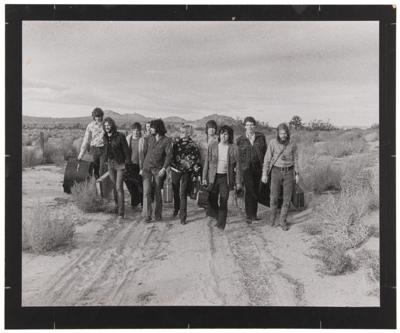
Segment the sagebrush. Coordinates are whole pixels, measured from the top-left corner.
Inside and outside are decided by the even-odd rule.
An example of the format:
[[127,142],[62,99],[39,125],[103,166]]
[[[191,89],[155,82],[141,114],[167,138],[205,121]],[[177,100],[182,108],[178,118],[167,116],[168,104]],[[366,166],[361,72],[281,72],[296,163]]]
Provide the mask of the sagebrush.
[[60,218],[52,214],[50,208],[38,202],[33,209],[32,215],[23,219],[22,238],[22,246],[23,250],[31,250],[36,253],[42,253],[56,249],[71,242],[75,233],[75,226],[73,222],[67,218],[64,217]]
[[90,179],[79,183],[75,183],[71,189],[71,192],[73,200],[79,208],[85,212],[89,213],[103,211],[104,209],[104,203],[102,197],[97,193],[96,186],[96,180],[93,176]]

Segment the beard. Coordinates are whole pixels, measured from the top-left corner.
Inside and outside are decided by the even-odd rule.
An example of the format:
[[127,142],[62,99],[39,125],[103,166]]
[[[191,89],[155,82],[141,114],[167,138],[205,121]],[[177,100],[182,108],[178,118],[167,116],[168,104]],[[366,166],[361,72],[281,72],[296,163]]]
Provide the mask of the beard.
[[277,139],[280,144],[284,144],[284,145],[288,143],[289,141],[289,137],[287,136],[283,141],[278,135]]

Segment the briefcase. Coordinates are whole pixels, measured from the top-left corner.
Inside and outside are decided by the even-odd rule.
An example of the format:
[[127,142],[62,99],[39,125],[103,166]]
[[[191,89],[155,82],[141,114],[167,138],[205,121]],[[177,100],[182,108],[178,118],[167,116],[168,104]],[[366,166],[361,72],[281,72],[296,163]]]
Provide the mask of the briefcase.
[[82,182],[90,178],[93,172],[93,163],[88,161],[82,160],[78,161],[78,159],[70,158],[67,163],[64,174],[64,179],[63,184],[64,192],[70,194],[72,186],[76,183]]
[[203,186],[201,186],[197,194],[197,203],[199,207],[203,208],[207,208],[208,204],[209,191]]
[[298,184],[294,184],[292,196],[292,201],[291,199],[293,206],[297,209],[303,209],[305,206],[304,196],[304,192]]

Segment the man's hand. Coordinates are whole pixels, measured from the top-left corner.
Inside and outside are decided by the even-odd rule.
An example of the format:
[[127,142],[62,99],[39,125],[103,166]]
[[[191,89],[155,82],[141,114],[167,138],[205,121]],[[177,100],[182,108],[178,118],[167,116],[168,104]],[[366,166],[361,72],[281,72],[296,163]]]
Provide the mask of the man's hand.
[[242,189],[242,185],[241,184],[237,184],[236,186],[236,190],[241,190]]
[[139,175],[142,176],[143,172],[142,168],[139,172]]
[[295,183],[298,184],[299,180],[299,174],[296,174],[295,177]]
[[266,176],[262,176],[261,182],[266,184],[268,181],[268,177]]
[[158,175],[159,177],[163,177],[164,176],[166,171],[165,168],[163,168],[159,171]]
[[207,186],[207,180],[205,179],[203,179],[202,184],[203,186]]

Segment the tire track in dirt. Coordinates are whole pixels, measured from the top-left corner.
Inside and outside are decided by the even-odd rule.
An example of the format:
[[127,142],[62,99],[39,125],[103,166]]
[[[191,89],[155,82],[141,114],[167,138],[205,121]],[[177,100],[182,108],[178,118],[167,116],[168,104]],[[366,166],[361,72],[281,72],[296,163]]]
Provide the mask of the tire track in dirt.
[[249,305],[250,303],[249,296],[242,284],[241,279],[241,269],[235,257],[230,248],[228,240],[226,235],[226,231],[221,231],[212,225],[214,221],[212,223],[208,223],[209,240],[209,244],[211,259],[209,263],[209,267],[213,281],[213,291],[221,301],[222,305]]
[[[125,258],[117,253],[122,253],[123,247],[127,245],[127,239],[131,238],[133,234],[137,234],[137,238],[145,237],[147,229],[143,228],[136,232],[140,223],[132,222],[127,225],[108,225],[103,234],[95,243],[100,247],[91,247],[86,249],[82,255],[81,255],[69,265],[58,273],[44,293],[43,302],[50,305],[61,303],[65,305],[69,304],[74,305],[82,301],[85,303],[90,299],[89,294],[95,289],[100,288],[99,282],[110,283],[108,274],[114,269],[113,265],[117,265],[115,271],[118,272],[125,267],[124,262]],[[111,285],[116,282],[112,280]]]
[[249,228],[250,230],[249,237],[252,239],[257,249],[263,267],[267,267],[269,274],[269,280],[275,295],[275,305],[287,305],[305,306],[304,295],[304,284],[287,273],[281,272],[282,266],[281,260],[275,256],[272,244],[274,243],[272,239],[267,239],[265,235],[265,226],[257,226],[253,225]]

